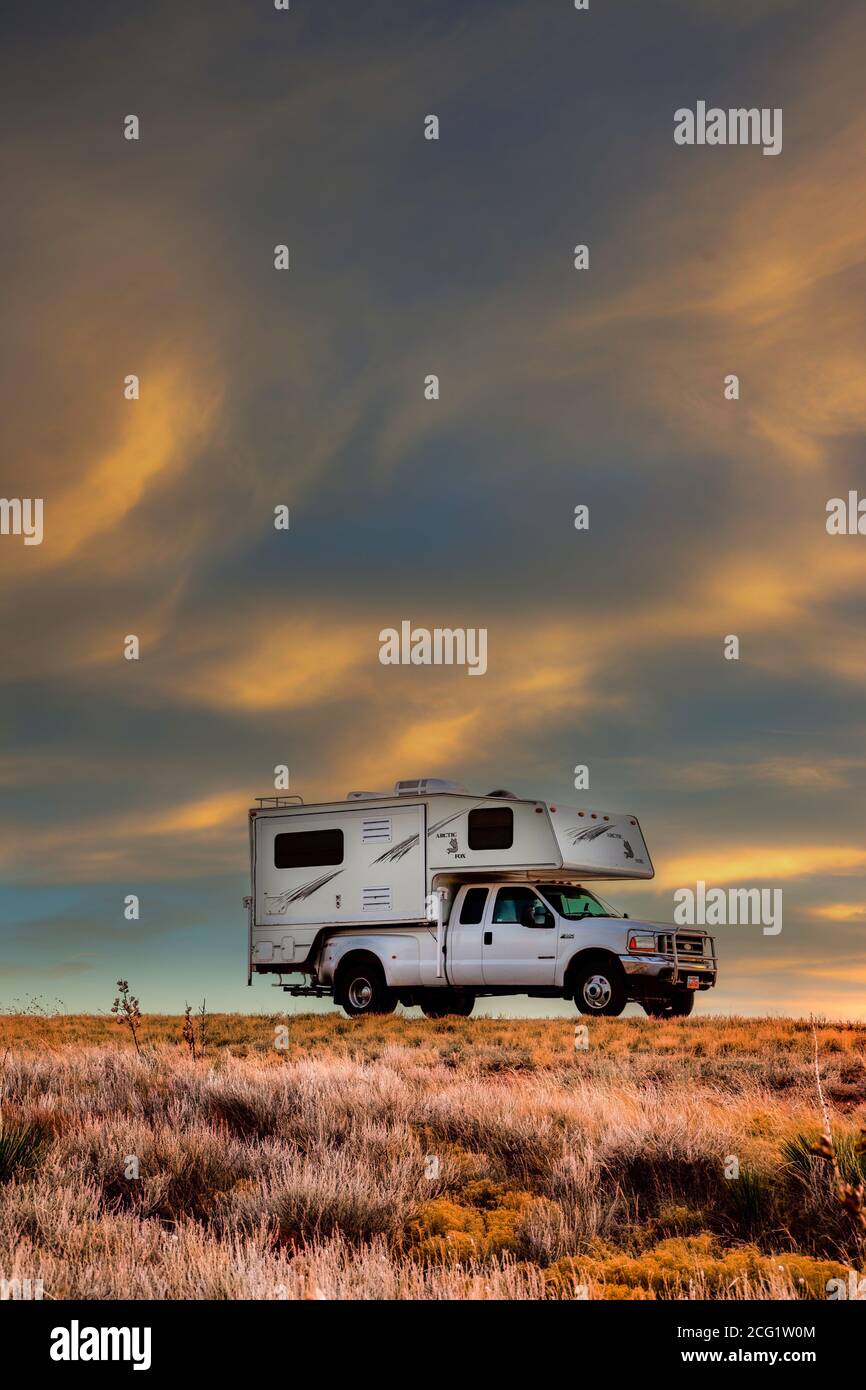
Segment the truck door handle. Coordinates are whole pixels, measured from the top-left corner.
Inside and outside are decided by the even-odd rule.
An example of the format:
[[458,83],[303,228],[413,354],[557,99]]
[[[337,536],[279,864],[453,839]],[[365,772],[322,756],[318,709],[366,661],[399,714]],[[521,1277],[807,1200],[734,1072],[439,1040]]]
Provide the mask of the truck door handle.
[[493,941],[493,936],[492,931],[485,931],[483,935],[483,945],[492,945]]

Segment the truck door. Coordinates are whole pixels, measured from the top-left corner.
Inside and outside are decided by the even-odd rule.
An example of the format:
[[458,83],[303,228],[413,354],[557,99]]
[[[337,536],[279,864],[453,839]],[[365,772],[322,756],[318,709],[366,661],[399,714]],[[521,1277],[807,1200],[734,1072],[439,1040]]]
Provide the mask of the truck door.
[[447,977],[452,984],[480,986],[483,982],[482,965],[482,935],[490,889],[486,886],[471,886],[466,889],[454,904],[447,935]]
[[[558,929],[554,915],[530,886],[514,884],[500,887],[491,892],[486,911],[482,939],[482,974],[485,985],[552,986],[555,981]],[[527,925],[529,911],[534,908],[545,925]],[[545,909],[543,918],[536,904]]]

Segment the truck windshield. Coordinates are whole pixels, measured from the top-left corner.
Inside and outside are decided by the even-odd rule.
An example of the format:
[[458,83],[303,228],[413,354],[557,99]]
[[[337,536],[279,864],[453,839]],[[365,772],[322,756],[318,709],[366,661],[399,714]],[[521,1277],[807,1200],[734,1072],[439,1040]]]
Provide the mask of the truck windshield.
[[566,919],[574,919],[589,915],[620,917],[621,913],[579,885],[539,885],[539,890],[558,914]]

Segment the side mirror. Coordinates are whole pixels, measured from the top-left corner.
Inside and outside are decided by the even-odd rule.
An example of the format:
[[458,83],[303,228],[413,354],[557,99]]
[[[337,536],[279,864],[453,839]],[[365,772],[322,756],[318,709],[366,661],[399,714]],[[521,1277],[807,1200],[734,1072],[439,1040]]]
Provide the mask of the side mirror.
[[524,926],[534,928],[541,928],[553,925],[553,919],[548,909],[537,899],[534,904],[523,908],[520,915],[521,922]]
[[628,919],[630,915],[626,912],[622,913],[624,919]]

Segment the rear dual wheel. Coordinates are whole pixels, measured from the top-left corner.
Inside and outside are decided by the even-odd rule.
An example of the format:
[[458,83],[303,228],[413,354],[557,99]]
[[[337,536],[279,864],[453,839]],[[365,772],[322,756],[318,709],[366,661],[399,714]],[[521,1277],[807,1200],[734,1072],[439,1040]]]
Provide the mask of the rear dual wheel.
[[438,1019],[448,1016],[469,1017],[474,1007],[475,999],[473,995],[468,995],[457,991],[444,989],[433,991],[419,1001],[422,1011],[427,1018]]
[[383,970],[375,961],[362,960],[355,963],[350,962],[341,970],[339,978],[339,1001],[347,1014],[354,1017],[372,1015],[386,1015],[394,1012],[397,1002],[396,993],[387,987]]

